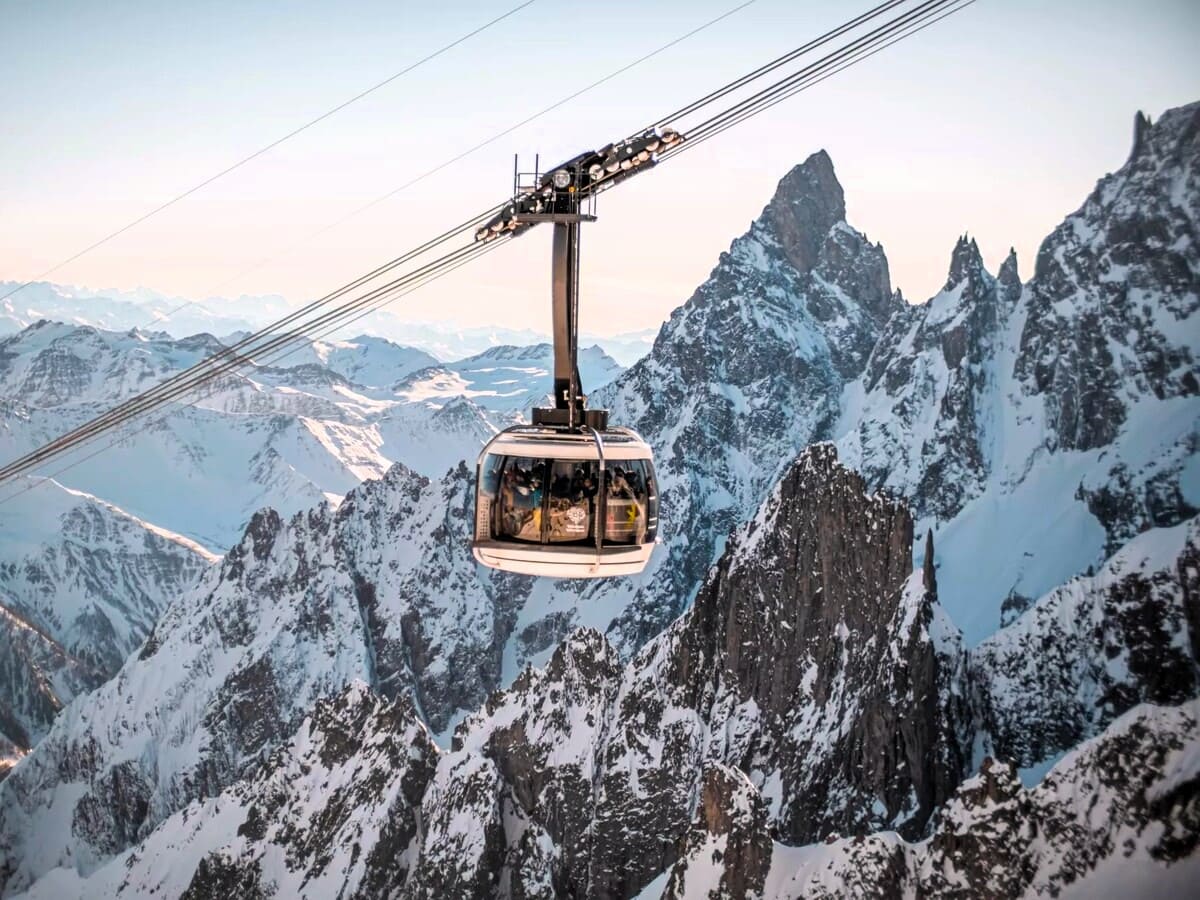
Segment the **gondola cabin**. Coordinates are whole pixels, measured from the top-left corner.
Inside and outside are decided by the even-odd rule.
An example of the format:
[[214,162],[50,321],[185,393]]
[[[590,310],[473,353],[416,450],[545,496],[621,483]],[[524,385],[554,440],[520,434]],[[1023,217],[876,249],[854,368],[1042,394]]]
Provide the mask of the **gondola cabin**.
[[570,430],[518,425],[499,434],[488,443],[478,459],[473,554],[481,564],[514,573],[571,578],[585,578],[637,574],[646,567],[656,540],[658,524],[658,490],[650,448],[634,431],[624,428]]

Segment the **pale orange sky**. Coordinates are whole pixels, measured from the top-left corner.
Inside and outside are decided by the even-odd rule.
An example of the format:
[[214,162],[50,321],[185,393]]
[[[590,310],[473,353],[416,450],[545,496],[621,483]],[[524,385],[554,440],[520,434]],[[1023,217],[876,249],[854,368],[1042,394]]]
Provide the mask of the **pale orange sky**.
[[[816,149],[827,148],[846,190],[849,222],[884,244],[895,284],[916,302],[940,288],[954,241],[964,231],[975,236],[993,270],[1014,245],[1027,278],[1038,243],[1128,153],[1133,116],[1200,99],[1200,13],[1192,2],[979,1],[973,7],[605,196],[583,243],[583,329],[608,334],[654,325],[687,298],[735,236],[759,213],[783,173]],[[588,14],[582,39],[565,40],[581,8],[560,0],[538,0],[531,7],[50,277],[52,281],[100,287],[146,287],[190,297],[278,293],[297,303],[319,295],[500,199],[509,188],[513,151],[552,162],[618,137],[866,8],[867,4],[759,0],[730,19],[279,259],[280,250],[412,177],[731,7],[735,2],[606,3],[603,15]],[[6,138],[0,142],[0,279],[28,279],[126,221],[515,4],[458,0],[437,4],[370,2],[165,5],[139,2],[13,3],[4,9],[6,76],[0,84]],[[403,317],[547,329],[549,234],[536,233],[404,300]]]

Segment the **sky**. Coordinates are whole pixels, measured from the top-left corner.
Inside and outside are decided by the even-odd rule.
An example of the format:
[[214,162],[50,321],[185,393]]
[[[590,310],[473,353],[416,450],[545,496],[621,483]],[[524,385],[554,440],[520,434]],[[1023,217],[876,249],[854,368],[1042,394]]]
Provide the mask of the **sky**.
[[[1152,115],[1200,98],[1200,5],[1188,0],[979,0],[972,7],[602,197],[599,219],[583,235],[581,328],[610,335],[655,326],[687,298],[765,205],[782,175],[813,152],[826,148],[845,189],[849,222],[886,248],[894,286],[919,303],[942,287],[955,239],[970,232],[994,272],[1012,246],[1028,278],[1039,243],[1129,152],[1135,111]],[[278,294],[297,304],[323,294],[503,198],[510,188],[514,153],[552,163],[620,137],[866,9],[869,3],[756,0],[721,22],[335,227],[346,215],[745,0],[577,3],[536,0],[525,8],[51,275],[50,281],[99,288],[146,288],[186,297]],[[0,0],[0,280],[28,280],[145,212],[341,102],[518,5],[522,0],[207,2]],[[402,318],[549,330],[549,231],[538,230],[391,307]]]

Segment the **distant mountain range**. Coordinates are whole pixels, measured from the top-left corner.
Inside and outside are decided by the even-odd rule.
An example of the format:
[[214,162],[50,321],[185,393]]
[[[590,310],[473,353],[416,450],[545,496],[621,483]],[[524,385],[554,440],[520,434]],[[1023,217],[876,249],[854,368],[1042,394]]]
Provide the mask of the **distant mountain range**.
[[[304,345],[281,366],[225,378],[194,406],[129,427],[120,434],[120,447],[96,455],[92,446],[45,469],[56,481],[27,477],[0,491],[0,627],[11,640],[0,653],[0,738],[13,752],[36,744],[62,705],[111,677],[148,634],[169,601],[187,591],[207,566],[237,540],[256,510],[267,505],[288,516],[327,500],[335,502],[365,478],[380,477],[397,460],[430,477],[442,476],[464,458],[473,458],[484,441],[543,399],[552,355],[548,345],[494,348],[478,356],[444,366],[422,351],[367,336]],[[42,321],[0,341],[1,459],[15,457],[222,348],[222,343],[206,334],[176,341],[162,332],[114,332]],[[590,384],[603,385],[622,370],[597,347],[583,351],[582,365]]]
[[[293,310],[293,306],[277,295],[195,300],[162,294],[143,288],[132,290],[100,290],[41,282],[30,285],[0,302],[0,336],[16,333],[43,319],[113,331],[141,330],[163,332],[179,339],[203,333],[227,339],[268,326]],[[384,308],[365,317],[354,326],[366,335],[417,349],[433,356],[432,362],[454,362],[497,347],[534,345],[550,341],[548,333],[497,326],[462,327],[449,323],[404,321]],[[649,351],[658,327],[614,335],[581,334],[583,342],[597,344],[622,366],[630,365]],[[0,281],[0,295],[7,293],[21,283]],[[344,339],[357,339],[348,333]]]

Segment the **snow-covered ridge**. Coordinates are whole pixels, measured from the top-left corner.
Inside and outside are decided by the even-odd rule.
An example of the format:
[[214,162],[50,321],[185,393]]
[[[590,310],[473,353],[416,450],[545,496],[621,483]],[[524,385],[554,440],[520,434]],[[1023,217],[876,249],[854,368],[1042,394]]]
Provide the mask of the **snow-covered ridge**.
[[[946,898],[970,884],[1006,897],[1092,879],[1129,860],[1153,883],[1175,884],[1200,833],[1189,793],[1200,776],[1199,706],[1136,706],[1066,757],[1035,789],[1022,789],[1014,766],[986,759],[977,776],[964,779],[973,742],[965,649],[936,601],[934,565],[910,573],[911,518],[902,504],[871,494],[828,444],[806,450],[750,523],[738,530],[688,613],[626,664],[596,630],[578,630],[557,646],[544,669],[529,669],[460,724],[450,751],[438,751],[409,701],[384,702],[369,685],[395,686],[378,665],[396,655],[377,639],[373,656],[355,648],[386,620],[387,587],[358,575],[346,578],[320,556],[347,552],[372,518],[389,527],[437,515],[423,480],[399,470],[357,493],[332,517],[327,507],[285,524],[264,513],[206,586],[211,597],[174,606],[141,655],[97,695],[142,697],[146,684],[175,679],[167,694],[187,703],[131,722],[122,702],[101,701],[69,730],[62,725],[0,785],[0,843],[21,864],[5,873],[8,890],[30,886],[28,896],[181,896],[232,884],[252,895],[317,897],[352,889],[369,895],[493,897],[502,885],[524,894],[687,896],[726,884],[771,897],[839,896],[850,885],[871,896],[897,889]],[[29,788],[56,780],[74,808],[69,853],[50,824],[63,811]],[[1125,549],[1112,566],[1127,576],[1148,542],[1167,549],[1182,543],[1169,534]],[[204,702],[203,677],[226,665],[225,683]],[[210,762],[168,777],[166,769],[193,754]],[[279,696],[294,702],[295,719],[270,715]],[[156,740],[146,740],[162,716],[176,722]],[[157,755],[152,769],[131,762],[135,751]],[[198,639],[209,643],[202,656],[186,656]],[[324,666],[323,683],[304,682]]]
[[[436,477],[462,459],[472,458],[496,428],[471,402],[408,403],[392,395],[386,385],[431,361],[427,355],[375,339],[361,338],[354,341],[308,344],[290,368],[262,367],[221,378],[191,406],[175,409],[169,417],[152,417],[124,431],[120,448],[90,457],[85,451],[46,467],[45,474],[58,473],[64,483],[112,502],[143,520],[193,539],[217,553],[234,543],[255,510],[268,505],[288,515],[328,499],[335,501],[364,479],[381,476],[396,459]],[[20,333],[0,340],[0,388],[9,399],[6,418],[0,430],[0,459],[17,457],[221,349],[225,345],[207,334],[176,340],[162,333],[117,333],[41,321]]]
[[1130,541],[1092,575],[1080,576],[1046,594],[1012,623],[984,641],[971,652],[971,666],[980,718],[987,733],[984,744],[1005,758],[1015,760],[1034,780],[1052,763],[1085,738],[1096,734],[1137,701],[1172,706],[1200,694],[1200,622],[1191,610],[1200,580],[1200,520],[1200,516],[1174,527],[1149,530]]
[[953,614],[973,644],[997,629],[1004,606],[1017,610],[1072,576],[1094,567],[1147,526],[1169,526],[1200,512],[1200,458],[1195,433],[1200,403],[1200,103],[1166,112],[1153,126],[1139,114],[1134,152],[1117,172],[1104,178],[1081,208],[1044,240],[1032,280],[1022,286],[1013,254],[994,277],[985,270],[974,242],[962,238],[953,251],[946,287],[923,305],[904,308],[891,319],[863,372],[844,392],[835,439],[844,458],[871,481],[909,499],[918,515],[919,532],[932,526],[946,562],[939,574]]
[[[174,297],[144,288],[134,290],[98,289],[40,282],[25,286],[21,283],[0,281],[0,295],[19,287],[23,289],[0,302],[0,337],[18,332],[42,320],[113,331],[141,330],[162,332],[179,339],[203,332],[230,340],[265,327],[296,309],[279,295],[196,298]],[[334,346],[381,341],[429,356],[428,364],[465,359],[499,346],[528,346],[548,341],[547,333],[496,326],[460,326],[452,323],[408,321],[383,308],[358,321],[355,327],[366,332],[360,336],[338,335],[324,343]],[[582,341],[597,343],[624,367],[648,353],[658,327],[612,335],[581,335]]]
[[45,734],[58,710],[78,695],[97,687],[114,674],[128,655],[141,644],[169,602],[186,592],[217,557],[192,541],[145,522],[91,495],[24,477],[14,483],[18,492],[0,508],[0,629],[5,635],[0,693],[0,736],[26,751]]
[[[531,408],[544,403],[552,388],[553,348],[549,343],[527,346],[500,346],[456,362],[436,365],[417,371],[394,385],[394,394],[411,402],[445,402],[447,398],[466,397],[487,410],[509,416],[526,415]],[[620,375],[622,368],[597,345],[580,348],[578,359],[581,381],[586,391],[599,390]]]

